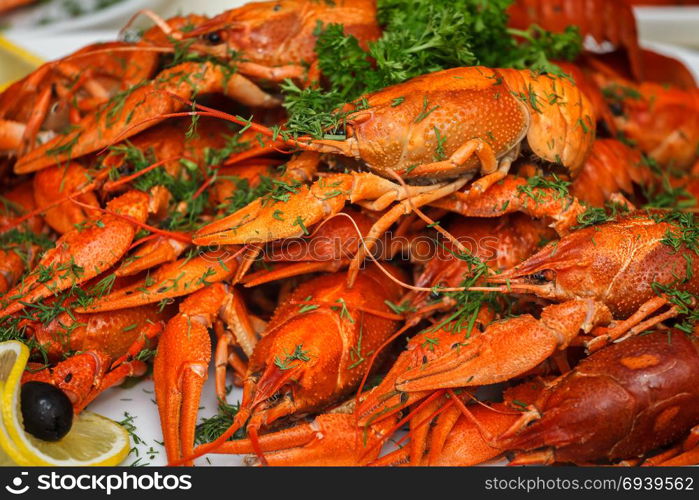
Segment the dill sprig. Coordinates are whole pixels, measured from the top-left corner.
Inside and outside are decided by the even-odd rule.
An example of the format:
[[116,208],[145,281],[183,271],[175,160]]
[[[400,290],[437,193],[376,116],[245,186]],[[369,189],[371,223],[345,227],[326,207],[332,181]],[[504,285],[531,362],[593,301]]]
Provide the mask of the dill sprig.
[[[453,332],[461,332],[466,329],[465,337],[470,336],[481,308],[485,306],[491,306],[499,310],[497,301],[500,294],[493,292],[476,292],[467,290],[443,293],[439,291],[439,287],[435,287],[433,292],[439,300],[442,294],[451,299],[454,303],[453,311],[427,331],[434,331],[445,328]],[[467,263],[468,270],[460,286],[464,288],[473,287],[490,274],[490,268],[478,257],[466,252],[457,252],[441,244],[443,248],[450,252],[454,257]]]
[[[308,351],[303,351],[303,344],[298,344],[292,353],[285,353],[285,358],[283,359],[275,356],[274,363],[280,370],[286,371],[299,365],[293,362],[295,361],[306,362],[312,360],[308,353]],[[315,310],[319,306],[313,306]]]
[[[195,444],[205,444],[213,441],[222,435],[231,425],[240,408],[240,403],[230,404],[223,401],[219,401],[218,410],[218,414],[204,420],[196,426],[195,435]],[[228,440],[241,439],[246,437],[245,429],[241,428]]]
[[658,223],[663,222],[670,224],[672,228],[667,230],[661,242],[666,245],[671,247],[675,252],[679,251],[683,247],[699,255],[699,227],[696,223],[695,217],[693,213],[674,210],[669,210],[665,211],[648,211],[649,216]]
[[536,175],[527,179],[527,184],[523,186],[518,186],[518,191],[528,196],[538,203],[547,195],[547,191],[550,191],[554,200],[565,199],[570,198],[569,189],[571,182],[562,180],[553,174],[551,178],[544,177]]
[[573,230],[581,229],[617,220],[618,216],[626,214],[629,212],[629,208],[625,205],[613,202],[606,202],[604,207],[589,207],[577,217],[578,224],[572,227]]
[[655,282],[651,285],[653,290],[657,295],[665,297],[672,305],[676,307],[678,314],[681,318],[673,324],[674,327],[690,335],[694,334],[695,325],[699,319],[699,310],[697,310],[697,305],[698,297],[694,294],[688,291],[678,290],[677,283],[670,285],[665,285]]
[[294,136],[309,135],[315,138],[334,138],[345,139],[344,127],[348,113],[336,110],[345,100],[342,93],[335,90],[324,91],[320,89],[312,88],[301,89],[290,80],[286,80],[282,85],[281,89],[285,96],[283,107],[287,109],[288,117],[284,134],[290,133]]
[[[200,161],[201,165],[189,159],[180,159],[181,173],[175,177],[162,165],[135,178],[131,183],[134,188],[145,192],[156,186],[164,186],[171,195],[168,211],[168,216],[158,223],[160,228],[172,231],[190,231],[199,226],[209,200],[209,191],[207,190],[194,197],[204,182],[217,175],[217,167],[231,154],[244,150],[250,145],[247,141],[242,141],[237,133],[224,136],[225,142],[223,147],[216,149],[207,147],[201,151],[202,155]],[[116,180],[123,176],[136,173],[155,163],[158,159],[151,148],[141,149],[131,143],[127,142],[111,148],[111,152],[123,155],[123,166],[118,169],[112,169],[109,174],[111,180]]]

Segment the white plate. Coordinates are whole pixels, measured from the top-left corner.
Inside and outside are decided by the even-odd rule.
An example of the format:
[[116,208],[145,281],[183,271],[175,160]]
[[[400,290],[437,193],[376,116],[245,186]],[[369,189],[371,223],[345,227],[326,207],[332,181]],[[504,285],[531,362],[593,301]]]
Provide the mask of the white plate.
[[660,42],[699,48],[699,7],[688,6],[686,7],[636,7],[635,12],[638,23],[639,35],[642,40]]
[[111,31],[89,31],[81,33],[61,34],[53,34],[40,32],[31,34],[31,36],[26,36],[26,32],[12,31],[3,33],[4,38],[34,55],[46,61],[56,60],[71,54],[78,48],[84,47],[93,43],[116,40],[118,36],[118,30]]
[[[10,32],[16,31],[48,34],[83,30],[87,28],[92,29],[103,26],[120,26],[127,22],[134,13],[145,8],[156,9],[166,0],[110,0],[117,2],[105,7],[99,8],[100,3],[106,0],[50,0],[21,8],[0,16],[0,26]],[[65,6],[67,4],[75,6],[81,12],[72,14]]]

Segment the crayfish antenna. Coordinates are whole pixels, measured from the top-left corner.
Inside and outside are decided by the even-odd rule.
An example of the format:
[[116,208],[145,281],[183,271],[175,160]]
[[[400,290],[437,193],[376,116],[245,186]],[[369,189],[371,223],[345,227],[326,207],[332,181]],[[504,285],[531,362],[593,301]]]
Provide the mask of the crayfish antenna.
[[555,456],[553,448],[543,450],[534,452],[522,453],[517,454],[509,463],[508,465],[513,466],[536,465],[549,465],[555,463]]
[[140,16],[148,17],[162,32],[163,34],[176,40],[182,40],[182,34],[179,30],[174,30],[161,16],[149,9],[141,9],[135,13],[119,31],[119,36],[122,36]]

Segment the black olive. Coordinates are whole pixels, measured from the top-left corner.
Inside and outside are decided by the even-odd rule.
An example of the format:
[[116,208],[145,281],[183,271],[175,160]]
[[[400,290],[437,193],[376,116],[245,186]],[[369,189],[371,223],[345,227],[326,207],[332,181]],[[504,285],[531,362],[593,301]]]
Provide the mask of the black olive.
[[206,40],[213,45],[220,44],[222,40],[221,36],[219,32],[213,32],[206,35],[205,36]]
[[31,381],[22,385],[21,392],[21,411],[25,430],[37,438],[47,441],[58,441],[70,431],[73,419],[73,408],[69,399],[64,392],[50,384],[42,382]]

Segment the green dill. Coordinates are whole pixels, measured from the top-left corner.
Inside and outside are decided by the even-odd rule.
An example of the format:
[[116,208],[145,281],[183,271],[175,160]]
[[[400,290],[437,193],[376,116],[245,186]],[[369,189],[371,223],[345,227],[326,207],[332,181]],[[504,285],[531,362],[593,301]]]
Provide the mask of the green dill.
[[299,314],[302,314],[316,310],[320,307],[319,306],[314,304],[304,304],[299,307]]
[[423,105],[421,111],[415,119],[414,123],[419,123],[425,119],[433,112],[439,108],[439,104],[434,106],[435,107],[429,108],[429,104],[427,96],[423,96]]
[[391,107],[396,107],[403,103],[405,99],[405,97],[400,97],[393,99],[391,103]]
[[363,322],[360,322],[359,327],[359,331],[356,345],[350,349],[349,355],[352,362],[346,369],[351,370],[362,364],[366,360],[366,356],[370,356],[375,351],[372,351],[362,354],[363,330]]
[[435,348],[435,346],[439,345],[439,338],[435,337],[424,336],[425,341],[422,343],[422,347],[426,347],[429,351],[433,352]]
[[601,89],[603,95],[607,101],[617,103],[622,103],[627,100],[639,100],[643,97],[640,92],[634,88],[616,83],[609,84]]
[[466,331],[466,337],[470,336],[480,310],[486,305],[497,309],[496,300],[502,294],[470,291],[467,289],[474,286],[490,274],[490,269],[481,259],[469,253],[456,252],[446,247],[442,244],[443,248],[450,252],[453,256],[467,264],[468,270],[460,286],[467,290],[456,292],[440,292],[439,287],[435,287],[433,291],[438,300],[442,300],[440,296],[445,296],[452,300],[454,305],[449,314],[432,327],[428,328],[426,332],[432,332],[443,328],[453,332],[459,332]]
[[554,200],[569,198],[569,190],[570,182],[561,180],[554,173],[551,178],[547,178],[540,176],[533,176],[527,179],[527,184],[523,186],[518,186],[518,191],[528,196],[536,202],[541,202],[546,195],[551,195]]
[[671,227],[666,232],[661,242],[670,247],[676,252],[682,249],[683,247],[699,255],[699,228],[696,224],[694,213],[672,210],[667,211],[648,211],[649,216],[657,223],[668,223]]
[[437,145],[435,150],[434,161],[441,161],[446,159],[446,153],[444,147],[447,139],[446,136],[441,136],[438,127],[434,126],[435,137],[437,142]]
[[347,114],[336,110],[344,101],[340,93],[332,90],[326,92],[312,87],[301,89],[289,79],[280,85],[285,97],[283,105],[289,115],[286,124],[286,131],[281,131],[282,138],[286,139],[285,134],[290,133],[294,136],[309,136],[320,139],[325,138],[326,134],[336,137],[344,137]]
[[587,227],[595,226],[604,223],[616,220],[618,216],[629,212],[628,206],[619,203],[607,202],[604,207],[587,207],[587,209],[577,217],[577,225],[571,229],[581,229]]
[[667,172],[662,172],[659,177],[661,178],[660,184],[654,183],[642,187],[643,194],[647,201],[642,208],[654,208],[683,210],[696,206],[697,201],[695,197],[681,185],[673,185],[671,178]]
[[332,306],[332,310],[338,310],[339,308],[340,314],[340,318],[346,319],[351,323],[355,322],[348,308],[344,298],[340,298],[336,301],[342,305],[339,307]]
[[274,363],[280,370],[288,370],[299,365],[295,364],[291,364],[295,361],[308,362],[312,358],[308,355],[308,351],[303,351],[303,344],[298,344],[300,345],[296,345],[294,351],[290,354],[285,354],[285,359],[281,359],[275,356]]
[[697,296],[687,291],[682,291],[676,288],[677,283],[668,286],[655,282],[651,286],[656,295],[665,297],[676,309],[678,314],[682,319],[674,323],[674,327],[688,334],[694,334],[695,325],[699,319],[699,310],[697,310]]
[[[231,425],[240,408],[240,404],[228,404],[223,401],[219,401],[217,414],[204,420],[196,426],[195,433],[195,444],[203,444],[211,442],[220,437]],[[242,439],[246,437],[245,429],[241,428],[230,437],[229,440]]]
[[384,302],[394,314],[402,315],[408,312],[412,312],[415,310],[408,301],[406,301],[400,304],[395,304],[389,300],[385,300]]
[[297,216],[295,220],[292,225],[294,225],[299,226],[305,236],[310,234],[308,230],[304,224],[303,220],[301,216]]

